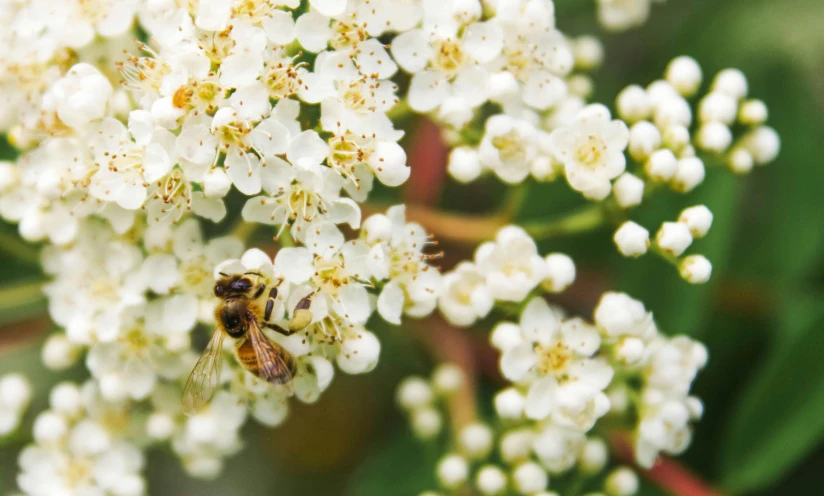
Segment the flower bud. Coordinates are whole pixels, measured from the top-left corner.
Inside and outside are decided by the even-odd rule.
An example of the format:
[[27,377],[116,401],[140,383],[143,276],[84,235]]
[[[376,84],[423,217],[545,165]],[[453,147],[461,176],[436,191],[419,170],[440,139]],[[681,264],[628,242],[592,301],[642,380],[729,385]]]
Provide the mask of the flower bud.
[[490,341],[492,346],[503,352],[519,344],[523,341],[521,330],[518,325],[510,322],[500,322],[493,330],[490,336]]
[[170,415],[163,412],[154,412],[147,417],[146,426],[146,431],[149,437],[156,440],[166,440],[173,434],[175,427],[174,419]]
[[510,387],[500,392],[495,396],[494,403],[498,416],[503,419],[520,419],[523,414],[525,402],[525,398],[517,389]]
[[774,161],[778,154],[780,149],[780,138],[773,128],[765,126],[761,126],[748,134],[744,139],[745,143],[753,158],[756,164],[762,165]]
[[700,127],[697,138],[699,146],[704,150],[715,153],[722,153],[730,147],[733,138],[732,133],[728,127],[724,124],[719,122],[709,122]]
[[435,409],[430,407],[422,407],[413,411],[410,419],[412,428],[416,436],[424,440],[431,439],[436,436],[441,432],[443,422],[441,414]]
[[63,370],[72,366],[77,360],[79,356],[79,351],[75,345],[63,334],[54,334],[46,340],[41,351],[41,358],[46,367],[52,370]]
[[712,225],[713,215],[711,211],[704,205],[697,205],[683,210],[679,216],[678,222],[685,224],[688,227],[693,238],[700,238],[706,235]]
[[624,173],[613,183],[613,194],[619,206],[623,208],[629,208],[639,205],[642,201],[644,189],[644,181],[630,173]]
[[768,109],[764,102],[760,100],[753,99],[745,102],[741,105],[738,116],[739,122],[745,125],[754,126],[763,124],[768,119]]
[[459,182],[464,183],[470,182],[478,178],[482,171],[482,166],[479,160],[477,152],[471,149],[464,147],[459,147],[452,150],[449,156],[447,170],[452,177]]
[[549,478],[547,472],[538,464],[534,462],[525,462],[518,466],[513,473],[513,479],[516,489],[523,494],[529,494],[546,489],[549,482]]
[[702,73],[700,65],[692,57],[686,56],[682,56],[674,59],[670,62],[666,70],[665,79],[683,96],[688,97],[694,94],[698,89],[702,80]]
[[502,459],[506,462],[511,464],[528,458],[532,451],[532,443],[534,435],[530,429],[520,429],[506,433],[501,439],[499,447]]
[[748,92],[748,83],[745,75],[740,70],[731,68],[723,70],[716,75],[712,85],[712,89],[726,94],[737,100],[745,98]]
[[615,349],[615,357],[622,363],[628,365],[632,365],[640,361],[643,356],[645,349],[644,343],[641,339],[634,337],[624,337],[617,342]]
[[693,239],[688,228],[685,224],[674,222],[664,222],[656,235],[656,244],[665,252],[677,257],[681,255],[690,245]]
[[654,180],[664,182],[669,181],[675,174],[677,170],[677,165],[678,161],[673,153],[670,149],[662,149],[654,152],[645,163],[645,172]]
[[630,257],[636,257],[645,254],[649,246],[649,232],[644,228],[638,224],[632,221],[625,221],[615,233],[613,239],[620,253],[625,256]]
[[699,105],[699,120],[704,123],[711,122],[719,122],[729,126],[735,121],[738,111],[737,99],[725,93],[716,91],[710,93],[702,99]]
[[639,482],[637,474],[631,469],[627,467],[621,467],[611,472],[607,478],[605,484],[605,491],[611,496],[631,496],[637,493],[639,488]]
[[547,266],[547,275],[542,284],[543,288],[554,293],[560,293],[575,281],[576,273],[575,265],[572,259],[567,255],[560,253],[551,253],[544,259]]
[[505,489],[507,482],[507,476],[501,469],[493,465],[488,465],[481,468],[476,476],[475,485],[481,494],[490,496],[499,494]]
[[53,411],[46,410],[38,415],[33,426],[33,438],[39,443],[48,444],[57,442],[64,438],[68,430],[67,422],[63,416]]
[[576,67],[583,70],[591,70],[597,68],[601,63],[603,59],[603,47],[601,41],[597,38],[593,36],[586,36],[581,36],[574,40],[573,45],[573,53]]
[[68,382],[64,382],[55,386],[50,393],[49,400],[50,407],[55,411],[71,418],[81,412],[82,406],[82,400],[80,390],[75,383]]
[[459,455],[455,454],[450,454],[442,458],[437,467],[437,475],[440,482],[445,488],[453,489],[461,485],[467,480],[469,472],[469,467],[467,461]]
[[431,403],[434,397],[432,389],[427,381],[418,377],[409,377],[402,382],[398,387],[396,397],[398,404],[403,408],[407,410],[411,410],[425,406]]
[[471,459],[477,459],[484,458],[491,450],[493,442],[493,434],[491,430],[487,425],[480,423],[473,423],[462,428],[459,434],[459,442],[462,452]]
[[432,377],[432,381],[435,391],[446,396],[453,394],[459,390],[464,381],[464,373],[460,367],[452,363],[445,363],[438,366],[434,372]]
[[579,456],[579,461],[580,467],[585,473],[592,474],[598,473],[603,469],[607,462],[608,456],[608,449],[606,444],[601,438],[593,438],[588,440],[583,447]]
[[712,266],[708,259],[701,255],[692,255],[684,258],[679,265],[679,271],[683,279],[694,284],[702,284],[707,282],[711,276]]
[[755,161],[749,151],[743,148],[735,148],[729,157],[729,165],[731,170],[737,174],[748,174],[752,169]]
[[643,162],[656,150],[661,146],[662,138],[660,131],[655,125],[647,121],[640,121],[633,125],[630,130],[630,136],[628,148],[632,158],[639,162]]
[[641,87],[634,84],[623,89],[619,94],[617,98],[616,104],[619,117],[624,120],[630,122],[637,122],[649,118],[652,107],[650,99],[646,91]]
[[671,182],[671,187],[675,190],[681,192],[688,192],[692,190],[704,180],[705,176],[705,170],[703,161],[696,157],[687,157],[679,160],[677,166],[676,173]]
[[23,410],[28,404],[31,398],[31,387],[26,377],[18,373],[11,373],[0,378],[0,407],[5,407],[17,411]]

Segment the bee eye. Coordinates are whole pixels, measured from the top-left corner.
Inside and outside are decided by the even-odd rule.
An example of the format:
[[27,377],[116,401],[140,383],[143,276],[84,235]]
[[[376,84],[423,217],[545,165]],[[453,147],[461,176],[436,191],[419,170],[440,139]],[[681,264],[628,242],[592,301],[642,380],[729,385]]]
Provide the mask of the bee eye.
[[214,294],[219,297],[222,297],[225,293],[225,288],[222,284],[217,284],[214,289]]

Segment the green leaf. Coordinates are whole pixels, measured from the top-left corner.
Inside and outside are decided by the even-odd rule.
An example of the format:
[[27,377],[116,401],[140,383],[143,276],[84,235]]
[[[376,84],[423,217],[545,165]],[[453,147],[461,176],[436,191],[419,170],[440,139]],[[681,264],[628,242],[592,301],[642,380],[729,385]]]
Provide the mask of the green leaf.
[[730,419],[726,441],[722,443],[721,464],[724,486],[730,491],[741,492],[765,487],[777,481],[824,438],[824,372],[824,362],[821,358],[821,351],[824,347],[824,294],[800,296],[788,295],[781,306],[779,338],[741,397],[740,405]]
[[391,436],[386,444],[374,452],[370,458],[365,461],[354,475],[351,484],[351,489],[346,493],[352,496],[384,496],[389,494],[414,495],[426,490],[438,488],[434,479],[435,462],[433,457],[427,455],[425,447],[411,435],[407,429],[403,434]]

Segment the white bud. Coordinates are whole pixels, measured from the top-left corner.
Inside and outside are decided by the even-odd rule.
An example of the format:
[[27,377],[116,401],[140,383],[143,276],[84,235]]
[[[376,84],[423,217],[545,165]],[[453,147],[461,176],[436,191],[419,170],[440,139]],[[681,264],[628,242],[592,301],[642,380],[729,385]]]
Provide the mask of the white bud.
[[616,386],[608,390],[607,394],[610,401],[610,412],[617,414],[621,414],[627,411],[630,404],[630,400],[627,388],[623,385]]
[[495,396],[494,403],[498,416],[503,419],[520,419],[523,414],[525,402],[525,398],[517,389],[510,387],[500,392]]
[[702,80],[702,71],[700,66],[693,57],[685,56],[681,56],[672,60],[667,67],[665,78],[681,95],[688,97],[694,94],[698,89]]
[[21,411],[27,406],[31,398],[31,387],[26,377],[18,373],[11,373],[0,378],[0,405],[16,411]]
[[690,418],[693,420],[699,420],[703,416],[704,408],[702,401],[698,398],[694,396],[690,396],[686,398],[685,403],[690,414]]
[[636,161],[641,162],[645,160],[656,150],[660,147],[662,141],[662,137],[658,128],[650,122],[646,121],[640,121],[633,125],[630,130],[629,149],[631,155]]
[[678,125],[667,127],[663,132],[663,144],[675,152],[680,152],[690,144],[690,132],[686,126]]
[[738,100],[746,97],[748,90],[748,83],[745,75],[739,69],[725,69],[718,73],[715,78],[712,85],[712,89],[726,94]]
[[717,153],[722,153],[728,149],[732,142],[733,138],[731,130],[725,124],[718,122],[710,122],[702,125],[699,129],[697,138],[699,146],[706,151]]
[[639,482],[637,474],[631,469],[627,467],[620,467],[611,472],[607,478],[605,484],[605,491],[611,496],[631,496],[637,493],[639,488]]
[[738,174],[748,174],[752,169],[755,161],[749,151],[743,148],[735,148],[729,157],[729,166],[732,171]]
[[434,372],[432,377],[432,381],[435,391],[443,395],[451,395],[458,391],[464,382],[464,373],[460,367],[451,363],[445,363],[438,366]]
[[665,80],[656,80],[647,86],[647,92],[654,107],[658,107],[668,100],[675,98],[681,98],[681,97],[677,90]]
[[601,42],[597,37],[584,35],[586,36],[581,36],[574,40],[573,47],[573,53],[575,61],[575,66],[583,70],[591,70],[597,68],[601,63],[603,59],[603,47]]
[[0,191],[3,191],[13,186],[17,182],[19,174],[16,165],[8,161],[0,161]]
[[644,189],[644,181],[630,173],[626,172],[620,176],[613,184],[613,194],[619,206],[623,208],[629,208],[639,205],[642,201]]
[[55,386],[50,393],[49,402],[51,408],[57,412],[70,417],[76,416],[82,410],[82,403],[81,392],[76,384],[69,382],[64,382]]
[[679,96],[678,97],[667,99],[656,107],[654,114],[654,123],[661,128],[680,125],[688,127],[692,121],[692,111],[688,102]]
[[712,225],[713,215],[711,211],[704,205],[697,205],[683,210],[679,216],[678,221],[687,225],[693,238],[700,238],[706,235]]
[[615,346],[615,356],[620,362],[626,365],[632,365],[638,363],[642,358],[644,354],[645,348],[644,342],[640,339],[636,337],[622,337]]
[[739,122],[745,125],[752,126],[763,124],[768,119],[768,109],[764,102],[760,100],[753,99],[745,102],[741,105],[738,116]]
[[503,352],[519,344],[523,341],[521,329],[518,325],[510,322],[500,322],[493,330],[490,336],[490,341],[493,346],[494,347]]
[[68,424],[63,416],[53,411],[46,410],[38,415],[34,422],[33,429],[33,438],[39,443],[48,444],[57,442],[64,438],[68,430]]
[[774,161],[778,154],[780,149],[780,138],[774,129],[766,126],[761,126],[750,132],[744,139],[745,143],[753,158],[756,164],[762,165]]
[[485,457],[491,450],[493,443],[493,434],[491,430],[487,425],[480,423],[473,423],[462,428],[459,434],[459,441],[462,453],[472,459],[479,459]]
[[543,156],[537,158],[530,163],[530,173],[537,181],[552,181],[557,175],[558,171],[554,165],[552,158]]
[[616,101],[617,110],[620,118],[631,123],[648,119],[651,114],[652,106],[648,93],[641,87],[634,84],[623,89],[619,94]]
[[530,429],[521,429],[508,432],[502,437],[500,443],[500,451],[502,459],[506,462],[511,464],[528,458],[532,451],[532,443],[534,435]]
[[710,278],[712,270],[712,266],[708,259],[701,255],[692,255],[684,258],[679,265],[679,271],[683,279],[694,284],[702,284],[707,282]]
[[688,192],[692,190],[704,180],[705,176],[705,168],[702,160],[696,157],[688,157],[678,160],[676,173],[671,182],[671,186],[674,190],[682,192]]
[[459,147],[453,149],[449,156],[447,170],[450,175],[459,182],[466,183],[473,181],[479,177],[483,169],[478,157],[477,152],[467,147]]
[[588,440],[582,449],[579,458],[580,467],[585,473],[594,474],[599,472],[603,469],[607,462],[608,456],[608,449],[606,444],[601,438],[593,438]]
[[521,494],[529,494],[546,489],[549,482],[549,478],[547,472],[538,464],[534,462],[525,462],[518,466],[513,473],[513,479],[515,487]]
[[427,381],[418,377],[411,377],[404,380],[398,387],[396,395],[396,400],[401,407],[407,410],[412,410],[430,404],[434,397],[432,389]]
[[146,423],[146,431],[149,437],[156,440],[166,440],[174,433],[175,427],[175,422],[171,415],[163,412],[153,412],[148,416]]
[[625,221],[615,233],[613,239],[619,251],[623,255],[629,257],[636,257],[645,254],[649,246],[649,232],[644,228],[638,224],[632,221]]
[[656,235],[656,244],[665,252],[674,256],[678,257],[689,247],[693,240],[688,227],[684,224],[677,222],[664,222]]
[[677,159],[670,149],[661,149],[654,152],[645,163],[645,171],[654,181],[666,182],[670,180],[675,174],[677,170]]
[[63,334],[54,334],[46,340],[41,351],[41,359],[46,367],[52,370],[63,370],[70,367],[76,362],[79,357],[79,349]]
[[575,96],[586,99],[590,97],[594,89],[593,83],[590,77],[580,74],[570,76],[567,80],[567,90],[569,95]]
[[449,454],[440,460],[437,467],[437,475],[440,482],[443,486],[450,489],[459,487],[467,480],[469,472],[469,467],[467,461],[459,455],[455,454]]
[[735,121],[738,111],[738,104],[735,98],[725,93],[716,91],[710,93],[703,98],[699,104],[699,120],[702,122],[720,122],[729,126]]
[[196,457],[190,458],[185,461],[185,468],[188,473],[194,477],[205,479],[213,479],[219,475],[223,468],[223,463],[221,458],[210,456],[198,456]]
[[548,291],[555,293],[559,293],[563,291],[574,282],[576,275],[576,269],[573,260],[567,255],[560,253],[551,253],[544,259],[547,267],[547,275],[541,286]]
[[476,486],[481,494],[490,496],[499,494],[505,489],[507,482],[506,474],[501,469],[496,466],[488,465],[480,469],[476,477]]
[[411,425],[414,432],[418,437],[425,440],[430,439],[438,435],[441,431],[443,422],[441,414],[436,409],[429,407],[423,407],[415,410],[411,413]]

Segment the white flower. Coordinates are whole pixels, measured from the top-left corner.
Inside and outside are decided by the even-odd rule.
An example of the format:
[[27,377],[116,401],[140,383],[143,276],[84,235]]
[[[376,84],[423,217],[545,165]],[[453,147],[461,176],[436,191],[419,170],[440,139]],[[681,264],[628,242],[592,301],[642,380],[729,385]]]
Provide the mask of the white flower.
[[497,467],[492,465],[488,465],[481,468],[476,475],[475,484],[480,492],[485,495],[495,495],[501,493],[506,487],[507,481],[507,477],[504,471]]
[[478,422],[464,426],[458,434],[458,441],[462,453],[471,459],[482,459],[486,457],[492,449],[493,443],[493,432],[491,428],[485,424]]
[[576,270],[573,260],[567,255],[560,253],[552,253],[546,256],[545,261],[547,265],[547,274],[546,278],[542,283],[542,287],[554,293],[559,293],[563,291],[574,282],[576,275]]
[[551,136],[552,147],[556,158],[564,164],[565,174],[570,185],[590,198],[601,199],[610,193],[611,186],[610,181],[620,175],[624,170],[626,162],[623,152],[628,143],[629,133],[625,123],[618,120],[610,121],[609,110],[600,106],[589,106],[579,113],[574,124],[554,131]]
[[638,476],[631,468],[625,467],[621,467],[611,472],[608,476],[605,482],[605,488],[610,496],[633,496],[638,492],[639,486],[639,481]]
[[460,263],[451,271],[445,274],[443,278],[443,290],[438,300],[438,306],[441,313],[452,325],[461,326],[469,326],[478,319],[486,316],[493,307],[494,300],[486,284],[486,279],[475,264],[465,261]]
[[500,52],[503,45],[503,34],[500,27],[492,23],[476,22],[464,26],[459,37],[459,23],[441,18],[431,25],[425,22],[423,29],[414,29],[397,36],[392,43],[392,53],[399,66],[412,75],[408,96],[410,107],[419,112],[429,112],[443,106],[448,110],[441,109],[441,118],[460,128],[472,115],[463,113],[463,109],[477,107],[487,100],[489,93],[489,73],[482,65],[493,60]]
[[693,240],[689,227],[686,224],[678,222],[663,222],[656,236],[656,244],[665,252],[677,257],[681,255],[689,246]]
[[551,423],[545,423],[540,431],[533,439],[532,448],[542,465],[552,473],[560,473],[568,470],[574,466],[579,454],[583,451],[586,440],[585,434],[559,427]]
[[641,415],[638,425],[635,446],[635,455],[637,463],[642,467],[649,468],[654,464],[660,451],[675,455],[679,454],[685,450],[691,441],[692,434],[689,422],[692,416],[689,406],[691,399],[680,396],[670,396],[655,390],[648,390],[642,395]]
[[487,290],[493,299],[506,301],[521,301],[546,277],[548,268],[545,262],[538,254],[534,240],[522,229],[516,226],[507,226],[499,231],[494,242],[487,242],[478,247],[474,257],[476,266],[486,279]]
[[438,463],[437,472],[438,477],[442,485],[448,488],[452,488],[457,487],[467,480],[469,473],[469,467],[466,459],[456,454],[449,454],[442,458]]
[[538,464],[534,462],[525,462],[516,467],[512,475],[515,488],[522,494],[529,494],[536,493],[545,489],[549,483],[549,478],[545,470]]
[[684,258],[679,265],[679,271],[682,277],[689,282],[695,284],[702,284],[708,281],[711,275],[712,270],[712,266],[708,259],[701,255],[692,255]]
[[484,136],[479,146],[478,153],[478,158],[482,167],[490,169],[504,181],[508,183],[518,183],[524,180],[530,173],[533,162],[539,158],[539,143],[547,141],[548,136],[526,120],[515,119],[505,114],[498,114],[486,120]]
[[598,0],[598,18],[601,25],[610,30],[615,31],[624,31],[644,24],[649,16],[650,4],[650,0]]
[[583,431],[589,430],[597,419],[609,410],[609,401],[602,391],[612,379],[613,371],[601,358],[592,358],[600,344],[600,338],[595,328],[578,319],[561,322],[545,302],[538,297],[528,303],[521,316],[522,342],[504,351],[501,360],[501,369],[505,377],[515,382],[528,381],[529,385],[525,408],[526,416],[537,419],[551,418],[554,423],[565,427]]
[[644,185],[643,180],[630,173],[624,173],[617,179],[613,185],[613,194],[618,205],[624,208],[628,208],[639,205],[643,199]]
[[[81,63],[72,67],[65,76],[54,84],[45,99],[49,102],[53,102],[54,109],[62,122],[74,128],[79,129],[98,119],[104,117],[109,99],[113,93],[113,89],[107,78],[100,73],[94,66],[86,63]],[[68,22],[65,18],[60,22]]]
[[678,221],[684,224],[688,227],[693,238],[700,238],[706,235],[712,225],[713,215],[711,211],[704,205],[697,205],[689,208],[682,211],[679,216]]
[[702,80],[702,73],[701,68],[697,61],[691,57],[687,56],[681,56],[672,60],[668,65],[666,71],[666,79],[680,94],[686,97],[692,96],[698,89]]
[[20,374],[6,374],[0,378],[0,436],[6,436],[15,430],[19,425],[21,418],[27,407],[31,398],[32,393],[30,384],[26,378]]
[[618,339],[626,336],[637,337],[647,341],[656,336],[657,330],[652,319],[651,313],[647,312],[642,302],[634,299],[624,293],[608,292],[603,294],[594,311],[593,317],[596,324],[602,332],[607,342],[614,342]]
[[427,260],[433,256],[423,254],[423,249],[432,242],[418,223],[407,223],[405,217],[405,207],[401,205],[389,208],[386,215],[376,214],[365,221],[361,235],[371,247],[369,261],[371,272],[379,279],[389,279],[377,300],[377,308],[382,317],[390,323],[400,324],[401,312],[414,317],[422,317],[431,313],[434,309],[441,291],[441,276],[437,269],[427,264]]

